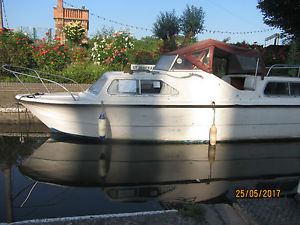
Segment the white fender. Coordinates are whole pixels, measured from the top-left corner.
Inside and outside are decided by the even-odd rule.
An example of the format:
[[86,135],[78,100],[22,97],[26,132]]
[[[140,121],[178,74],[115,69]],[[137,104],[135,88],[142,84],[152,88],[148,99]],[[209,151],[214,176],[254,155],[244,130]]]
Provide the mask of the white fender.
[[102,114],[100,114],[98,121],[98,135],[101,140],[104,140],[106,135],[106,118],[104,113]]

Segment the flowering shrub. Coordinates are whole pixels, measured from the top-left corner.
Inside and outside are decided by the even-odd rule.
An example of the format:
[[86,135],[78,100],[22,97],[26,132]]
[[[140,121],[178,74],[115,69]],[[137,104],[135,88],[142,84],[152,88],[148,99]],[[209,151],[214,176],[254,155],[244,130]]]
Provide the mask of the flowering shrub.
[[76,21],[78,22],[72,23],[72,22],[68,24],[64,27],[65,37],[72,42],[79,44],[84,39],[85,35],[85,30],[81,23],[82,22]]
[[129,50],[133,48],[133,39],[130,33],[125,31],[119,31],[113,34],[114,35],[104,37],[104,38],[100,37],[96,38],[91,54],[92,60],[98,64],[113,65],[119,64],[125,66],[128,62],[129,58]]
[[60,71],[64,68],[66,64],[71,63],[71,56],[69,53],[69,47],[58,42],[52,43],[54,44],[44,41],[46,40],[41,40],[40,43],[35,43],[32,47],[32,55],[37,67],[41,70],[46,71],[53,73],[59,71]]
[[151,53],[144,51],[137,51],[135,55],[134,62],[134,63],[141,64],[156,64],[159,59],[161,54],[157,53],[153,52],[155,53]]
[[33,43],[28,37],[23,34],[19,32],[15,33],[11,30],[0,29],[0,63],[1,65],[6,64],[13,64],[27,67],[33,65],[34,63],[31,52],[32,43]]
[[88,52],[87,51],[85,48],[80,48],[80,47],[78,48],[73,48],[71,51],[71,61],[74,62],[79,62],[77,63],[85,62],[87,59]]

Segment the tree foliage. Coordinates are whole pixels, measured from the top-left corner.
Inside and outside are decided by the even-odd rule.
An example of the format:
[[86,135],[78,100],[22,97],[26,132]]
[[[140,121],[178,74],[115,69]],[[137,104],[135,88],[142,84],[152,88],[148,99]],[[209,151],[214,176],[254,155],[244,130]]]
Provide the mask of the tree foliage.
[[203,30],[204,26],[204,18],[205,14],[202,8],[203,7],[200,7],[198,8],[193,5],[191,6],[187,5],[185,10],[184,10],[182,15],[180,19],[180,26],[182,31],[185,37],[184,44],[185,46],[187,41],[189,41],[191,37],[193,37],[198,33],[199,33]]
[[177,47],[174,39],[176,35],[177,35],[181,32],[184,34],[185,38],[183,45],[185,46],[189,43],[191,38],[202,31],[204,27],[204,18],[205,14],[202,7],[197,8],[196,6],[191,6],[187,5],[181,16],[177,17],[175,14],[175,10],[168,12],[164,12],[166,13],[161,12],[157,19],[158,20],[154,23],[154,27],[153,31],[156,36],[164,40],[164,45],[168,45],[163,49],[168,49],[172,50]]
[[299,18],[300,10],[300,4],[299,0],[289,0],[285,1],[279,0],[259,0],[257,8],[259,8],[263,14],[264,18],[264,22],[268,25],[279,28],[286,32],[287,34],[292,35],[293,38],[300,39],[300,22]]
[[158,20],[154,23],[154,27],[153,31],[155,35],[156,36],[164,40],[168,40],[169,38],[178,34],[180,30],[179,20],[177,16],[175,14],[175,10],[172,11],[163,13],[164,12],[161,12],[157,19]]

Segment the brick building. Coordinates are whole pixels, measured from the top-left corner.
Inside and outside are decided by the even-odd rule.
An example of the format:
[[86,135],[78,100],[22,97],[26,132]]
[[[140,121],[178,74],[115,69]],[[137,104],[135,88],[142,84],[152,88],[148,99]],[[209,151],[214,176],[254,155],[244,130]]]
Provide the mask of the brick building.
[[87,38],[87,32],[89,28],[89,10],[86,10],[83,6],[82,9],[70,8],[64,8],[63,5],[63,0],[57,0],[57,7],[54,7],[54,17],[55,23],[56,33],[63,43],[65,40],[65,34],[63,33],[63,29],[65,25],[71,22],[75,22],[80,21],[86,31],[85,35]]

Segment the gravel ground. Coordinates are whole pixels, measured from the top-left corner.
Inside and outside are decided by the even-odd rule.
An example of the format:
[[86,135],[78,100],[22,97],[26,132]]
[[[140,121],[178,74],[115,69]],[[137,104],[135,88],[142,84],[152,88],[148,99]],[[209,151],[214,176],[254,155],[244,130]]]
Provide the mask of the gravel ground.
[[247,199],[237,200],[237,203],[234,203],[233,208],[246,220],[250,222],[250,224],[267,225],[300,225],[300,202],[298,202],[292,198],[269,198],[267,199]]
[[201,221],[196,221],[194,218],[182,216],[178,211],[172,210],[148,212],[132,213],[105,215],[85,216],[79,217],[59,218],[36,220],[23,221],[12,223],[12,225],[26,225],[30,224],[53,225],[81,225],[85,224],[90,225],[118,225],[116,224],[136,225],[140,224],[145,225],[151,224],[170,225],[168,224],[177,225],[300,225],[300,202],[298,202],[292,198],[279,198],[277,199],[240,199],[231,206],[230,204],[198,204],[204,211],[205,218]]

